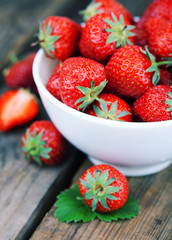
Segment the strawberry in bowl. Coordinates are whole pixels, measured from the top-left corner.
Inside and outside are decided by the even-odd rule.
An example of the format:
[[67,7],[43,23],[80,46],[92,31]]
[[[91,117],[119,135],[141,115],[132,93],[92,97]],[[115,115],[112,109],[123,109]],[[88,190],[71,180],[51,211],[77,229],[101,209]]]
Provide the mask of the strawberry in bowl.
[[[54,89],[48,89],[47,84],[60,60],[53,60],[45,54],[45,50],[40,49],[37,54],[33,66],[33,73],[36,85],[45,108],[50,118],[54,124],[69,142],[85,153],[93,164],[108,164],[112,165],[126,176],[142,176],[152,174],[160,171],[167,167],[171,164],[172,154],[171,142],[169,134],[172,130],[172,123],[171,119],[172,113],[171,101],[172,96],[171,91],[170,80],[165,79],[161,70],[165,70],[167,76],[171,76],[171,52],[165,60],[158,54],[153,55],[153,51],[151,46],[139,46],[135,40],[133,27],[128,19],[113,12],[110,16],[108,10],[102,13],[98,12],[88,20],[82,30],[81,37],[77,44],[80,52],[61,60],[63,61],[58,74],[56,86],[60,97],[54,97]],[[159,94],[155,94],[155,89],[160,89]],[[161,117],[153,118],[156,114]],[[143,39],[147,43],[150,39]],[[149,118],[145,117],[149,112]]]

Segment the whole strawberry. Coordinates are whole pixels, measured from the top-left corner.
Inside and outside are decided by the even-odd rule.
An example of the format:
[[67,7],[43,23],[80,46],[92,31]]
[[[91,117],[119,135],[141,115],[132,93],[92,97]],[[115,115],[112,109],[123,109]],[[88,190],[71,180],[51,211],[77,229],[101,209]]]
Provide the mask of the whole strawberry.
[[0,97],[0,131],[6,131],[17,126],[19,126],[28,122],[34,118],[37,115],[38,111],[38,104],[36,100],[34,95],[27,90],[20,88],[21,89],[13,90],[9,90],[3,93]]
[[152,86],[157,84],[160,78],[159,69],[157,68],[161,65],[170,63],[168,61],[160,62],[156,63],[156,58],[149,52],[148,48],[145,48],[145,51],[140,47],[136,45],[129,45],[122,47],[115,52],[107,64],[105,70],[108,81],[106,88],[111,92],[120,96],[125,97],[133,98],[137,98],[147,91]]
[[153,18],[148,22],[149,24],[149,31],[147,26],[148,38],[148,43],[149,49],[151,52],[152,53],[158,57],[171,57],[172,51],[172,20],[170,21],[165,19]]
[[64,60],[74,54],[78,48],[78,42],[80,38],[81,32],[81,26],[72,20],[66,17],[56,16],[48,16],[43,22],[40,26],[38,37],[39,41],[38,41],[43,49],[46,55],[51,58],[56,58],[60,60]]
[[112,12],[112,15],[107,13],[102,13],[94,16],[88,21],[87,21],[85,26],[82,32],[82,35],[79,44],[80,50],[83,55],[84,56],[95,60],[101,62],[106,62],[115,51],[118,48],[127,44],[132,44],[134,41],[134,34],[131,30],[135,27],[131,26],[128,20],[124,19],[122,15],[119,16],[121,17],[116,17]]
[[57,129],[52,122],[43,120],[41,121],[35,121],[27,130],[23,135],[21,141],[22,148],[28,160],[34,161],[40,165],[44,164],[51,165],[59,163],[63,158],[64,157],[67,145],[67,142]]
[[59,100],[61,100],[59,85],[60,79],[60,74],[61,70],[62,62],[60,61],[55,68],[53,74],[49,77],[46,87],[49,92],[56,98]]
[[31,90],[35,90],[36,87],[34,83],[32,72],[32,67],[33,61],[35,57],[36,53],[34,52],[29,54],[26,57],[20,60],[16,58],[15,57],[15,61],[13,61],[13,63],[10,68],[5,69],[3,73],[4,73],[5,82],[9,88],[15,89],[21,87],[26,88],[30,88]]
[[79,110],[83,110],[96,99],[98,99],[98,94],[102,91],[106,84],[106,79],[105,70],[103,65],[93,60],[87,58],[79,57],[73,57],[65,60],[62,65],[61,69],[60,78],[60,94],[63,102],[67,105],[75,109]]
[[150,122],[160,121],[171,120],[172,118],[172,86],[158,85],[151,88],[139,98],[136,100],[133,106],[133,110],[136,115],[140,117],[143,121]]
[[133,18],[131,14],[119,1],[109,0],[94,0],[89,4],[85,10],[79,12],[84,16],[84,21],[88,21],[90,18],[99,13],[105,13],[103,12],[110,13],[112,12],[118,17],[122,14],[124,17],[126,19],[130,22],[134,21],[133,20]]
[[132,111],[130,106],[122,99],[118,97],[113,94],[109,93],[103,93],[99,95],[99,99],[104,101],[95,101],[91,106],[87,108],[85,112],[88,114],[102,118],[117,121],[126,121],[131,122],[132,120]]
[[138,23],[136,24],[138,28],[140,28],[144,29],[146,24],[150,19],[150,18],[155,17],[162,19],[167,19],[165,20],[171,21],[172,19],[172,1],[170,0],[153,0],[148,6],[146,10],[145,10]]
[[128,196],[129,190],[128,182],[124,175],[113,167],[109,165],[103,164],[99,165],[93,166],[85,171],[81,177],[79,181],[79,189],[82,196],[87,205],[92,208],[93,211],[108,212],[118,209],[124,205],[127,200]]

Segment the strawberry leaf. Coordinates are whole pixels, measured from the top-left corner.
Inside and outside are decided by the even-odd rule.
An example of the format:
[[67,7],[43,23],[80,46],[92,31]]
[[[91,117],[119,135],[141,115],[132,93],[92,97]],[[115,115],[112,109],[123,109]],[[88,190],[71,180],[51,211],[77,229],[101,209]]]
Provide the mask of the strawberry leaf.
[[[64,191],[58,195],[58,199],[55,204],[57,208],[55,212],[55,215],[60,222],[80,222],[78,221],[88,222],[93,220],[97,217],[99,220],[108,222],[115,221],[119,219],[130,219],[138,215],[140,207],[135,199],[129,196],[127,201],[124,206],[117,210],[113,212],[107,213],[103,213],[92,211],[92,209],[91,208],[87,206],[80,193],[78,184],[76,184],[70,189],[68,189]],[[94,205],[97,205],[97,200],[96,198],[94,199],[95,203]]]

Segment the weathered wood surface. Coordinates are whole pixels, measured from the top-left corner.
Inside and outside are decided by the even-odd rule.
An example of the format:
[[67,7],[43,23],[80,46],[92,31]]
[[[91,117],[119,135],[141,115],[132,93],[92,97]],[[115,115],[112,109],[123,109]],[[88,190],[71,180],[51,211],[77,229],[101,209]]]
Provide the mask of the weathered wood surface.
[[[151,176],[135,178],[128,178],[130,190],[130,195],[138,199],[141,208],[139,216],[130,220],[124,221],[119,221],[110,223],[97,220],[87,223],[60,223],[54,216],[55,206],[46,215],[42,222],[33,235],[30,240],[68,240],[108,240],[172,240],[172,199],[171,201],[172,193],[172,177],[171,179],[172,166],[167,169],[157,174]],[[86,169],[92,165],[86,160],[81,167],[74,178],[74,183],[78,182],[79,178]]]

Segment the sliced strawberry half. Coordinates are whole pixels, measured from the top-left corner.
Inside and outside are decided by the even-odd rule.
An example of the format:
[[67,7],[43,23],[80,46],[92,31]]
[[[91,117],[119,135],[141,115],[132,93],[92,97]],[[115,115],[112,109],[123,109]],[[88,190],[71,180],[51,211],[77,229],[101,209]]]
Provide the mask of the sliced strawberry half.
[[38,104],[35,98],[35,96],[28,91],[22,88],[20,89],[14,90],[10,90],[2,94],[0,98],[0,131],[6,131],[16,126],[21,125],[29,121],[35,117],[38,112]]

